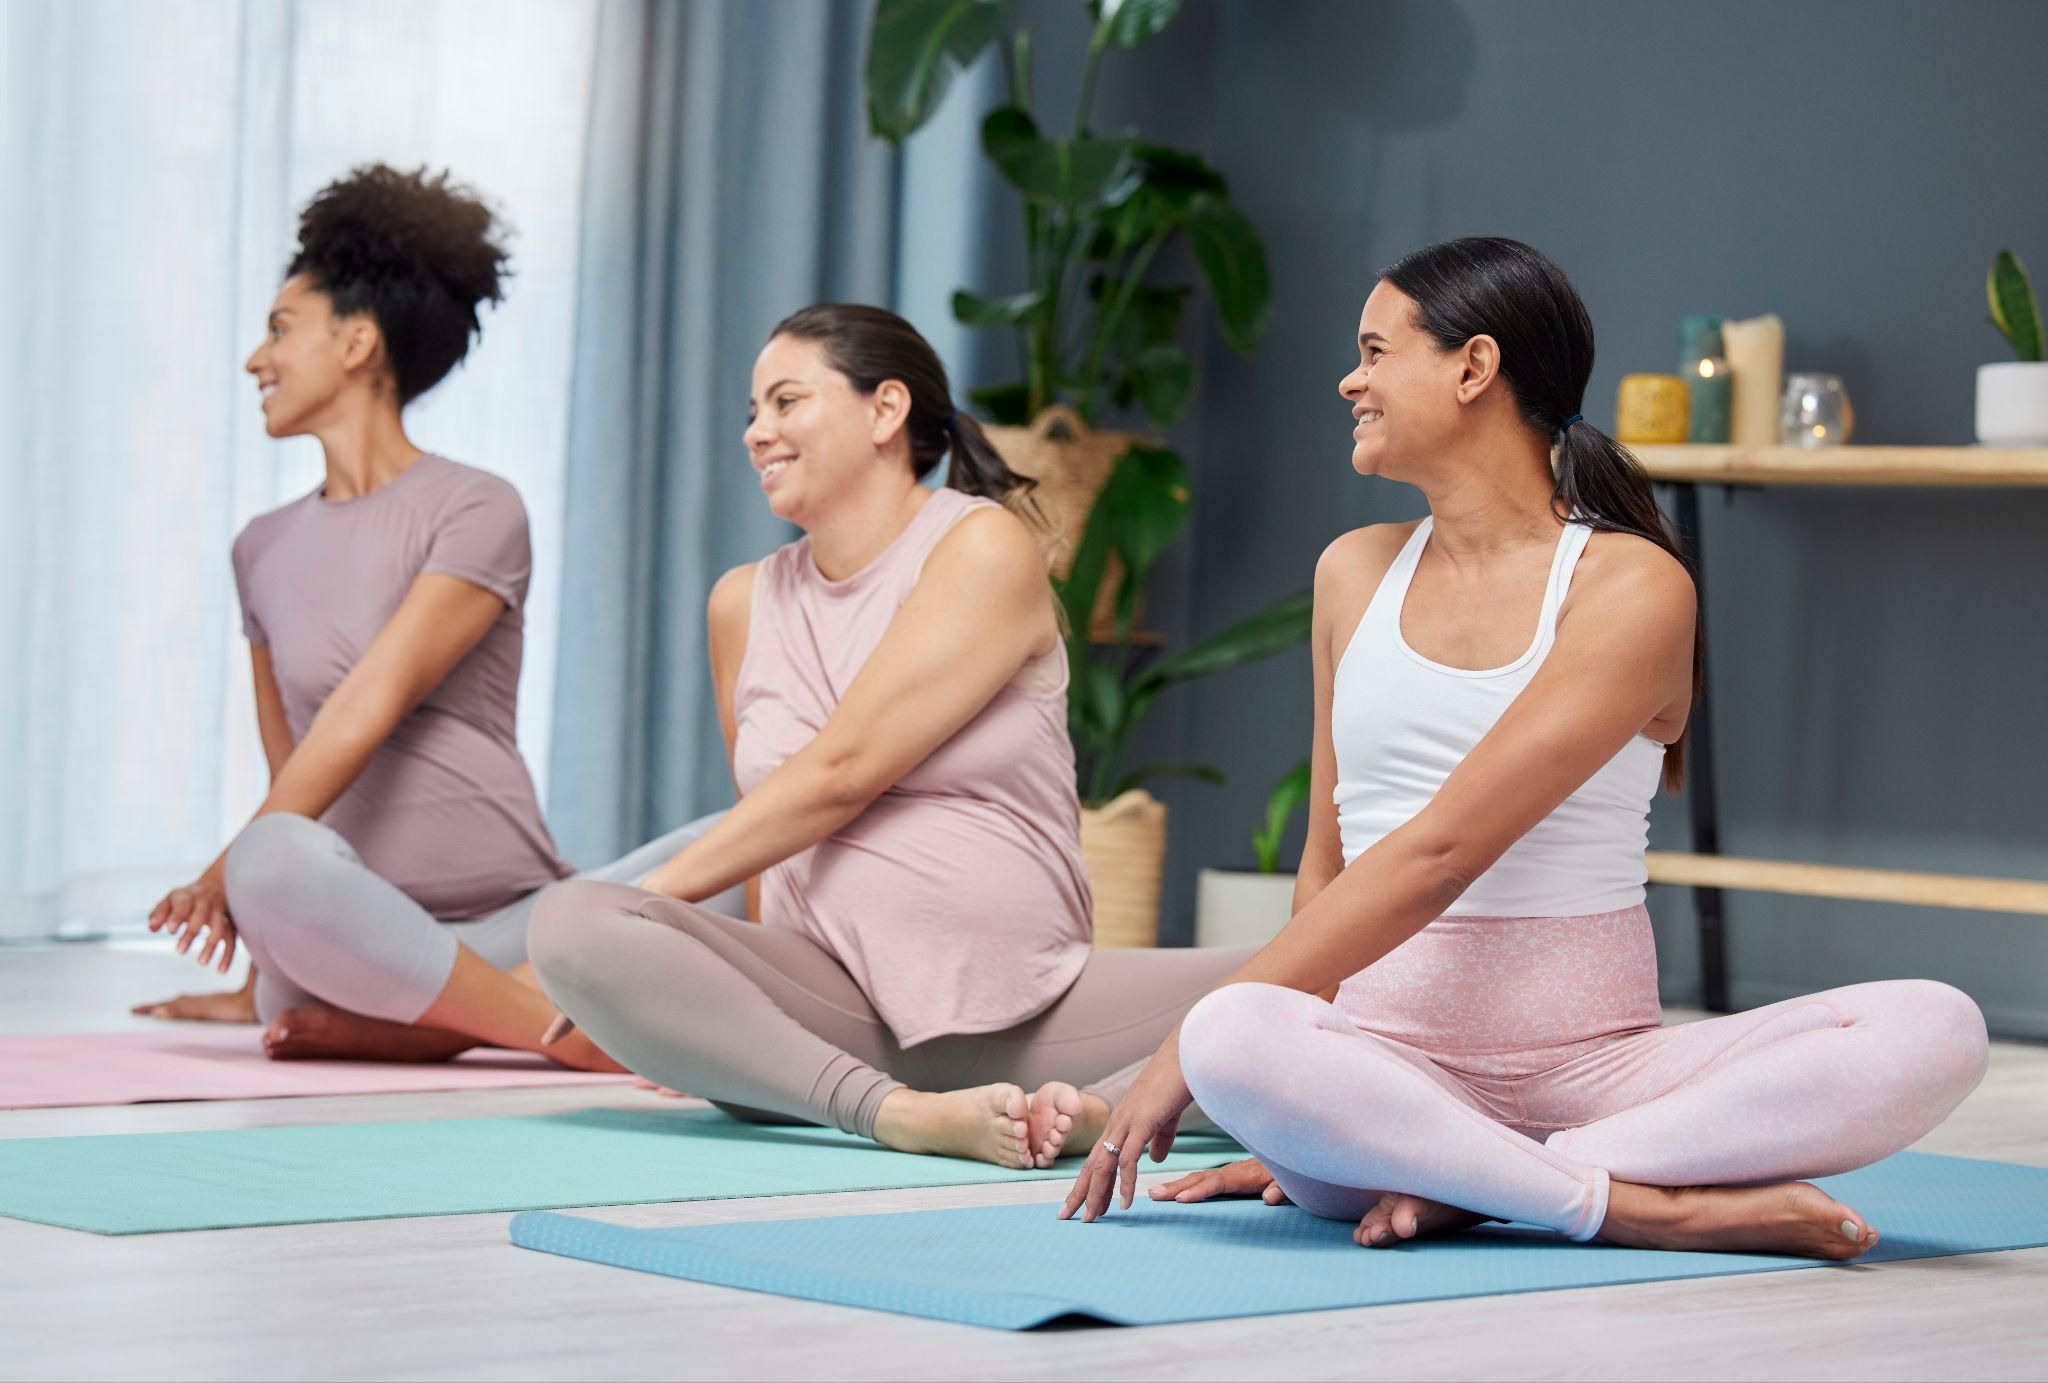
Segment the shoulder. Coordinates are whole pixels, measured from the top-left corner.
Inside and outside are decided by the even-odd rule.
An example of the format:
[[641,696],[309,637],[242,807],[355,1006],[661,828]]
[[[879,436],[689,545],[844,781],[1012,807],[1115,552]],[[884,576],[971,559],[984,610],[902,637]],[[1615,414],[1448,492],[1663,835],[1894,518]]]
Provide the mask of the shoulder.
[[1420,524],[1419,520],[1371,525],[1343,533],[1325,548],[1316,566],[1315,588],[1318,597],[1357,594],[1376,586]]
[[314,497],[309,495],[258,515],[248,520],[234,539],[231,550],[233,560],[238,570],[243,569],[277,541],[280,536],[290,529],[296,516]]
[[420,491],[441,516],[479,515],[514,523],[523,528],[527,521],[524,505],[517,489],[509,480],[480,468],[429,454],[421,457],[415,464],[432,468],[422,479]]
[[1573,617],[1620,621],[1638,632],[1652,627],[1690,638],[1697,612],[1697,592],[1690,572],[1680,558],[1653,541],[1630,533],[1595,531],[1588,540],[1559,611],[1560,623]]
[[[1048,581],[1047,567],[1037,540],[1023,520],[1007,509],[990,501],[973,504],[952,524],[934,546],[924,568],[926,574],[943,573],[949,581],[967,581],[981,587],[1043,587]],[[940,491],[931,503],[950,492]]]
[[761,564],[757,562],[734,567],[722,575],[714,585],[707,600],[707,618],[715,630],[728,630],[744,628],[750,617],[756,580]]

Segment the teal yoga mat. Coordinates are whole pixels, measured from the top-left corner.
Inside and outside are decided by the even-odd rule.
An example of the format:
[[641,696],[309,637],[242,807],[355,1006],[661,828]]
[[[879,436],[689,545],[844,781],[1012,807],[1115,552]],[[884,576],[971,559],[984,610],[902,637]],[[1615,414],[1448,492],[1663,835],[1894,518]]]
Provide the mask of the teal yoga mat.
[[[1383,1250],[1364,1250],[1350,1242],[1351,1224],[1317,1219],[1298,1209],[1240,1200],[1187,1206],[1140,1200],[1092,1226],[1055,1219],[1053,1205],[1038,1204],[639,1230],[561,1214],[521,1214],[511,1221],[512,1240],[523,1247],[700,1282],[998,1328],[1027,1329],[1067,1316],[1138,1325],[1830,1266],[1813,1260],[1773,1256],[1643,1251],[1572,1242],[1528,1226],[1495,1226]],[[1869,1168],[1818,1183],[1865,1214],[1883,1237],[1860,1264],[2048,1245],[2048,1169],[1903,1152]]]
[[[668,1112],[594,1110],[550,1116],[240,1129],[204,1132],[0,1140],[0,1215],[102,1234],[129,1234],[369,1219],[1072,1178],[1079,1163],[1070,1159],[1047,1171],[1010,1171],[986,1163],[898,1153],[832,1129],[744,1124],[709,1109]],[[1243,1154],[1220,1136],[1185,1139],[1173,1157],[1183,1169],[1215,1165]]]

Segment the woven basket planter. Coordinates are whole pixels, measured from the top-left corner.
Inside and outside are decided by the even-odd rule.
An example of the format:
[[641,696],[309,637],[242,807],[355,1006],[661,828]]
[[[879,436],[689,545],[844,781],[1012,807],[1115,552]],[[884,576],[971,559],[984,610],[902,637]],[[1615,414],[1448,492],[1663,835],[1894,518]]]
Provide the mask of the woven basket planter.
[[1133,789],[1096,808],[1082,809],[1081,847],[1094,899],[1094,943],[1098,948],[1147,947],[1157,945],[1160,893],[1166,843],[1167,807],[1142,789]]
[[[1043,515],[1046,530],[1042,539],[1054,577],[1065,579],[1092,506],[1120,456],[1142,438],[1136,433],[1092,430],[1066,405],[1054,405],[1044,410],[1028,427],[986,426],[989,439],[1011,470],[1039,482],[1029,496]],[[1102,642],[1114,641],[1114,607],[1122,576],[1121,566],[1112,555],[1100,588],[1091,625],[1091,637]]]

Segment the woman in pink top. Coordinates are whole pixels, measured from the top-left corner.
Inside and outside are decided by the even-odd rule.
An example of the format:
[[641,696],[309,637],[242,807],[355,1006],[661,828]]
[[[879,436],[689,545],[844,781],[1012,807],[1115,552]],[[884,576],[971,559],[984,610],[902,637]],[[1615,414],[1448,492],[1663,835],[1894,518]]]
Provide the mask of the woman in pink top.
[[[747,446],[771,510],[804,529],[804,538],[722,578],[709,600],[710,666],[741,801],[724,819],[635,888],[594,882],[552,889],[534,918],[534,965],[562,1012],[637,1073],[751,1116],[833,1124],[896,1148],[1038,1167],[1092,1142],[1139,1060],[1202,993],[1243,959],[1242,951],[1091,951],[1090,894],[1080,855],[1074,761],[1066,730],[1067,663],[1043,556],[1028,526],[1003,506],[1027,488],[952,403],[944,370],[929,346],[902,318],[875,308],[824,304],[779,325],[756,362]],[[759,875],[762,926],[733,923],[696,902]],[[919,485],[946,458],[947,488]]]
[[[234,570],[252,656],[259,730],[273,780],[255,818],[196,881],[165,896],[149,921],[225,973],[240,942],[253,958],[249,984],[239,993],[187,997],[137,1010],[163,1016],[265,1021],[269,1055],[443,1059],[477,1043],[533,1048],[552,1011],[524,965],[527,922],[539,890],[572,872],[556,851],[516,744],[515,717],[530,559],[525,509],[505,480],[420,450],[406,435],[401,411],[459,363],[478,328],[477,306],[498,299],[502,260],[490,209],[446,180],[375,165],[323,189],[303,214],[299,246],[247,368],[259,386],[268,435],[317,437],[327,465],[321,488],[250,522],[233,545]],[[681,845],[680,832],[597,874],[637,879]],[[548,1049],[567,1065],[618,1069],[584,1038]]]

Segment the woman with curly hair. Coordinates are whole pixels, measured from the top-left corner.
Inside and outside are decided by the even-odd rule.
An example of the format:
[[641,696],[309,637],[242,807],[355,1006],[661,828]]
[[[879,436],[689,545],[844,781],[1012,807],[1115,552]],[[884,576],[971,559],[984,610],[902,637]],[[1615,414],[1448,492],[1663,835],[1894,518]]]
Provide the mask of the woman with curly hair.
[[[493,211],[447,177],[372,165],[324,188],[302,213],[299,245],[269,313],[265,338],[249,359],[270,437],[316,436],[325,452],[325,478],[317,490],[251,521],[233,544],[233,565],[252,658],[259,728],[272,784],[254,819],[199,878],[160,901],[149,924],[226,972],[240,938],[252,957],[251,983],[238,995],[193,996],[136,1010],[162,1016],[261,1019],[268,1055],[433,1060],[479,1044],[534,1049],[553,1012],[525,965],[527,923],[539,890],[571,874],[548,832],[514,732],[531,548],[519,495],[503,478],[421,450],[406,434],[402,410],[450,373],[479,333],[478,305],[500,301],[506,260]],[[644,876],[691,837],[689,826],[590,876],[622,882]],[[587,1038],[546,1049],[567,1066],[618,1070]]]

